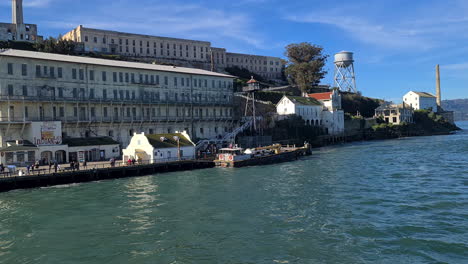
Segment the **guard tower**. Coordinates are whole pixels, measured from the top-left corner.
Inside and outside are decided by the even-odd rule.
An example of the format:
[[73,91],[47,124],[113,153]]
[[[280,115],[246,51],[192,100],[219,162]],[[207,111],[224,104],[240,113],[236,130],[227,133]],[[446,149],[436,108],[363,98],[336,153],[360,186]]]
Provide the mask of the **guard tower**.
[[338,88],[342,91],[351,92],[356,93],[357,91],[354,69],[354,65],[353,52],[343,51],[334,55],[335,72],[334,79],[334,86]]
[[253,126],[253,132],[257,131],[256,118],[255,96],[255,92],[260,91],[260,84],[252,77],[250,78],[252,79],[247,82],[247,86],[243,88],[243,92],[246,93],[247,98],[246,101],[245,113],[244,116],[246,117],[251,116],[252,118]]

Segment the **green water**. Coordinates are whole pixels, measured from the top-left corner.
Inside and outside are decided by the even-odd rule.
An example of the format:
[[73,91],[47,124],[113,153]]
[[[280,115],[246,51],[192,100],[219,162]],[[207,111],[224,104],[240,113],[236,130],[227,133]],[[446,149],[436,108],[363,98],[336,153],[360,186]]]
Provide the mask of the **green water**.
[[[28,190],[21,190],[0,194],[0,263],[260,263],[468,263],[468,132],[464,131],[454,135],[357,143],[323,149],[314,153],[312,157],[284,164],[236,169],[211,169]],[[468,130],[468,122],[459,124]]]

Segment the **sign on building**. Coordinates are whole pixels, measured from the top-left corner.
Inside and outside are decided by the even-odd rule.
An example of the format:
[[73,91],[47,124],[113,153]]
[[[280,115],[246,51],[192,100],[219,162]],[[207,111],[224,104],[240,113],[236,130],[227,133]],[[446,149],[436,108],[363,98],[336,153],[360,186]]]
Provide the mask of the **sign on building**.
[[49,122],[31,122],[31,135],[33,140],[33,144],[40,146],[41,145],[58,145],[62,144],[62,130],[60,121],[53,121]]

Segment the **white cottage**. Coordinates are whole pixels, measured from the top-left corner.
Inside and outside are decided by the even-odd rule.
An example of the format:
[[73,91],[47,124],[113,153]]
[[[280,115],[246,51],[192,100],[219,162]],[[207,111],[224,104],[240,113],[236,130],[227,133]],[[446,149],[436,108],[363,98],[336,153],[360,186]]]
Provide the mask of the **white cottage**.
[[323,105],[320,102],[313,98],[302,97],[294,96],[287,96],[285,95],[279,102],[276,107],[277,107],[277,113],[280,115],[297,115],[302,117],[305,121],[307,125],[322,125],[322,119],[321,121]]
[[315,98],[317,94],[311,94],[307,97],[285,96],[281,99],[277,105],[277,113],[280,115],[292,115],[294,114],[302,117],[307,125],[321,126],[324,127],[328,134],[333,135],[338,135],[344,133],[344,113],[341,109],[341,97],[338,92],[331,92],[329,93],[322,93],[317,97],[320,99]]
[[180,133],[160,134],[151,134],[145,135],[145,133],[139,134],[135,133],[126,149],[123,150],[123,161],[130,159],[135,159],[150,163],[170,161],[174,161],[179,159],[184,160],[195,159],[195,145],[191,140],[189,135],[185,131]]
[[403,102],[411,107],[416,110],[424,109],[434,111],[432,112],[437,112],[438,110],[437,105],[437,101],[436,96],[426,92],[421,92],[409,91],[403,98]]

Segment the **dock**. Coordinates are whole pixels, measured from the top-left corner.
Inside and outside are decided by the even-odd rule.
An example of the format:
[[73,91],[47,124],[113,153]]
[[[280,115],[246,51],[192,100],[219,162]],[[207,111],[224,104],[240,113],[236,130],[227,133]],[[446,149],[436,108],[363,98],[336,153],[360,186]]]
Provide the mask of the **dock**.
[[178,161],[163,163],[159,163],[140,165],[100,168],[93,168],[85,170],[60,172],[58,173],[49,173],[38,175],[12,176],[0,178],[0,192],[5,192],[18,189],[25,189],[79,183],[134,177],[171,172],[193,170],[200,169],[213,168],[215,164],[211,161],[199,160],[186,160],[184,161]]

